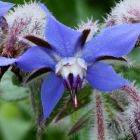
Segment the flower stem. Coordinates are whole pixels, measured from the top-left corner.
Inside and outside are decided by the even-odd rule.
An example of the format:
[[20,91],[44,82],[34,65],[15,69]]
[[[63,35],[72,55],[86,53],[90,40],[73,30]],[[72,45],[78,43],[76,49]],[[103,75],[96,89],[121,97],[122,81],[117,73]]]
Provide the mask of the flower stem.
[[128,117],[129,128],[130,128],[132,138],[134,139],[132,140],[139,140],[140,138],[140,95],[137,89],[136,89],[132,86],[125,86],[121,89],[124,91],[129,95],[130,99],[130,105],[128,109],[130,110],[126,112],[126,114]]
[[140,103],[140,95],[137,90],[138,89],[136,89],[132,86],[124,86],[121,90],[125,91],[129,96],[131,99],[132,101],[133,99],[134,103]]
[[35,86],[30,86],[31,94],[30,99],[31,97],[31,101],[33,112],[35,117],[35,121],[37,128],[36,139],[38,140],[42,140],[42,136],[44,132],[44,127],[45,129],[44,124],[44,123],[42,119],[42,112],[40,107],[40,103],[38,103],[38,99],[36,99],[36,94],[38,94],[38,90],[36,88],[36,93],[34,87]]
[[104,120],[104,116],[102,107],[102,103],[101,96],[100,95],[96,95],[96,118],[97,130],[98,140],[105,140],[105,131]]

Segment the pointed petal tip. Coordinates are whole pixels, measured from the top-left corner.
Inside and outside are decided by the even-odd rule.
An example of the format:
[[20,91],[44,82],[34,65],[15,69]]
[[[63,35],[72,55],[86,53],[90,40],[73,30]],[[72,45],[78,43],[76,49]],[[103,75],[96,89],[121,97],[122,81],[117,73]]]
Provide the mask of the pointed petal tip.
[[[50,15],[51,14],[47,7],[42,3],[40,2],[38,2],[38,4],[46,13]],[[47,16],[48,16],[48,15],[47,14]]]
[[47,20],[45,32],[45,36],[48,42],[49,42],[53,49],[63,57],[69,57],[74,55],[76,50],[76,47],[79,46],[79,41],[81,44],[81,40],[82,32],[75,30],[63,24],[56,19],[47,8],[44,4],[40,3],[39,4],[44,11],[46,12],[47,16]]
[[9,11],[15,4],[7,2],[4,2],[0,1],[0,16],[3,16],[7,11],[8,13],[8,9]]

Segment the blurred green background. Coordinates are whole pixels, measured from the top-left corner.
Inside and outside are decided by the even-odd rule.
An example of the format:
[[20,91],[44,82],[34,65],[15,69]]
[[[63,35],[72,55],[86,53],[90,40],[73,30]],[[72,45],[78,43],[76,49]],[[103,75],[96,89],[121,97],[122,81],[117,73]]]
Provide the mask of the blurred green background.
[[[72,26],[76,26],[81,20],[85,20],[88,18],[93,17],[93,19],[103,19],[101,18],[107,14],[110,10],[110,7],[114,5],[115,1],[117,2],[117,0],[105,0],[107,1],[99,0],[41,0],[41,2],[45,3],[50,10],[60,21],[67,25]],[[6,1],[18,4],[20,4],[24,3],[24,0],[5,0]],[[27,2],[30,0],[25,0]]]
[[[29,96],[29,92],[19,88],[11,84],[11,75],[9,74],[10,75],[4,77],[3,82],[0,86],[0,140],[35,140],[36,138],[36,132],[35,117],[32,110]],[[81,21],[86,21],[88,17],[89,18],[93,17],[94,20],[98,20],[103,21],[103,17],[105,17],[107,13],[109,13],[111,7],[115,4],[115,0],[42,0],[41,2],[45,3],[47,6],[60,21],[69,26],[74,27]],[[85,135],[85,137],[81,137],[76,135],[73,137],[68,138],[66,135],[67,130],[66,130],[63,125],[57,126],[50,126],[47,130],[46,128],[46,132],[43,137],[44,140],[55,140],[59,138],[59,140],[87,140],[86,137],[86,131],[84,131]],[[24,0],[6,0],[7,2],[11,2],[17,4],[22,4]],[[64,130],[65,129],[65,133]]]

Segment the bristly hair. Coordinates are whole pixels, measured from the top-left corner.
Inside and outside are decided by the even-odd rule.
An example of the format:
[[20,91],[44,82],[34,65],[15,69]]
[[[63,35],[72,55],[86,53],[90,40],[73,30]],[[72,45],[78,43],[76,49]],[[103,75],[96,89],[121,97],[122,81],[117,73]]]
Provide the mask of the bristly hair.
[[98,21],[93,21],[93,18],[91,18],[89,19],[88,17],[87,21],[82,21],[79,25],[78,23],[78,27],[76,29],[79,31],[83,31],[87,29],[91,30],[90,31],[86,41],[90,41],[95,34],[96,34],[99,29],[99,26]]
[[25,2],[24,5],[19,5],[9,12],[9,13],[6,17],[6,19],[10,27],[12,27],[15,21],[20,23],[21,21],[25,23],[26,28],[21,32],[22,35],[33,34],[41,36],[45,35],[44,34],[44,30],[46,22],[47,16],[43,9],[40,7],[36,1],[32,1],[30,2]]
[[138,0],[123,0],[123,1],[121,0],[119,3],[118,2],[114,8],[113,7],[111,13],[109,17],[110,19],[110,17],[113,18],[113,19],[116,24],[129,23],[136,23],[140,22],[140,1]]
[[129,126],[129,130],[131,134],[134,139],[140,139],[140,103],[136,103],[132,102],[133,103],[130,103],[126,111],[124,112],[126,117],[127,117],[127,121],[129,122],[127,122]]

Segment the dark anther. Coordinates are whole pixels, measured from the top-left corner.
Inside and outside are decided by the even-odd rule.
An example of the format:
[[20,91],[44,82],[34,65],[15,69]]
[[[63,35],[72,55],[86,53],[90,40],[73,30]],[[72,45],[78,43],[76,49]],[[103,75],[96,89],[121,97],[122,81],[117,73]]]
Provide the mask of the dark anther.
[[73,87],[73,75],[74,74],[70,73],[68,78],[71,86],[71,90]]
[[67,79],[64,80],[64,84],[65,86],[68,90],[70,94],[72,100],[75,108],[79,107],[78,106],[78,103],[77,96],[76,96],[79,89],[80,89],[82,82],[82,81],[79,76],[75,76],[71,73],[70,73]]

